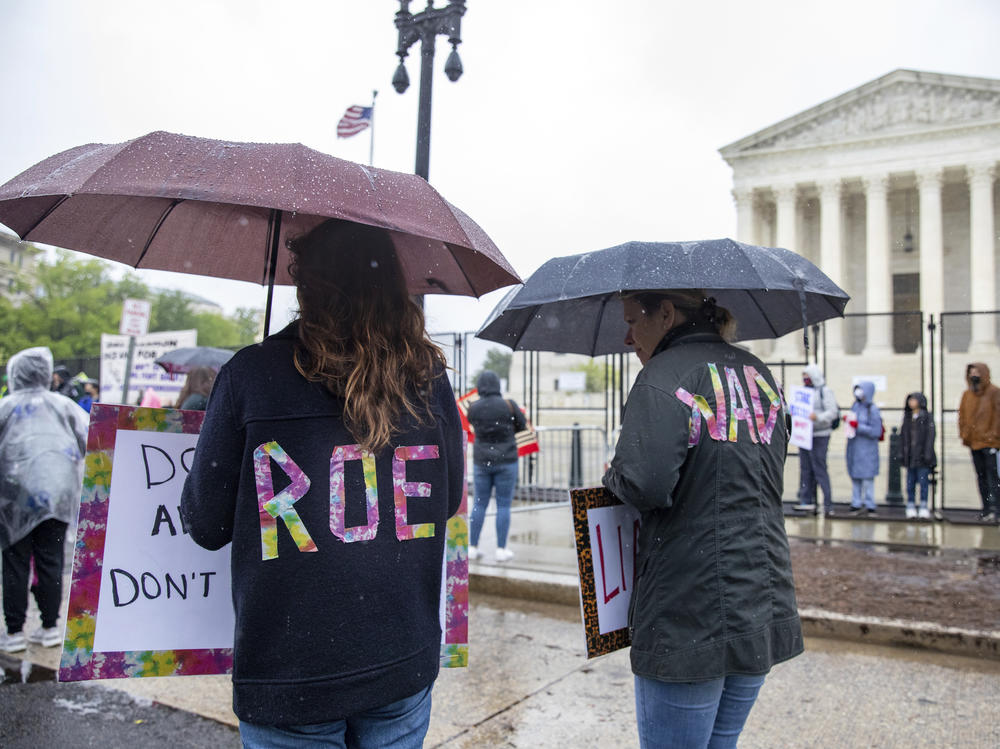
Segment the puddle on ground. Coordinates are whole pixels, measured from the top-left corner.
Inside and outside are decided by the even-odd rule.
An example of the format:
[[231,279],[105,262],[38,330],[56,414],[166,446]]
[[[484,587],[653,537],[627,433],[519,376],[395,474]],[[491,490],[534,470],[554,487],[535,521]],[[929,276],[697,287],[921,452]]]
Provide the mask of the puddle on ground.
[[14,684],[34,683],[48,681],[56,681],[56,671],[50,668],[8,656],[0,656],[0,665],[3,669],[3,678],[0,682],[0,686]]

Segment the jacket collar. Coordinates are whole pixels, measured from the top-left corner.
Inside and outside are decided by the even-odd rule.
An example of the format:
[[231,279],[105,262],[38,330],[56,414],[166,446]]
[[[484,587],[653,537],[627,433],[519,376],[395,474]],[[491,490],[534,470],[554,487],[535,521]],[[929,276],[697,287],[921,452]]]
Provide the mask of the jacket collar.
[[671,347],[688,343],[707,342],[724,342],[711,322],[698,318],[684,322],[668,331],[654,350],[651,358]]

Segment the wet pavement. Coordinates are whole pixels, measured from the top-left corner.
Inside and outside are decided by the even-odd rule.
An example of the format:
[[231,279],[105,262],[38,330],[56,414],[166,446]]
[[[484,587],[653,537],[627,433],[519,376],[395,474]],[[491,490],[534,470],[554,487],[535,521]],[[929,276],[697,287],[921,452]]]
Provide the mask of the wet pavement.
[[[576,566],[568,507],[514,513],[510,546],[517,556],[504,566],[492,563],[492,517],[481,542],[484,559],[473,565],[469,669],[443,670],[435,688],[431,726],[425,747],[463,747],[636,746],[632,681],[627,650],[587,661],[575,589]],[[818,638],[807,638],[807,653],[773,669],[748,722],[740,747],[999,747],[1000,661]],[[19,658],[5,657],[9,679],[0,689],[0,746],[125,746],[137,741],[146,746],[197,747],[238,746],[228,677],[147,678],[80,684],[55,684],[43,669],[22,667]],[[789,535],[853,542],[892,543],[891,522],[788,518]],[[908,542],[931,550],[959,545],[1000,550],[1000,533],[994,528],[949,528],[934,522],[912,531]],[[31,646],[23,660],[55,668],[60,649]],[[498,583],[521,596],[514,598],[488,594]],[[21,684],[22,671],[38,682]]]

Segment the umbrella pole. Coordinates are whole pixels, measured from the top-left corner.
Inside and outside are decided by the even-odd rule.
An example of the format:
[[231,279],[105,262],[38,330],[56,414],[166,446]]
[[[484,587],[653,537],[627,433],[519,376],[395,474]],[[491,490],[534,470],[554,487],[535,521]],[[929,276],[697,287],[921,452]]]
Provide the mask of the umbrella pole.
[[276,272],[279,239],[281,227],[282,210],[272,209],[269,221],[269,255],[267,273],[267,293],[264,326],[264,338],[270,334],[270,323],[272,307],[274,283]]

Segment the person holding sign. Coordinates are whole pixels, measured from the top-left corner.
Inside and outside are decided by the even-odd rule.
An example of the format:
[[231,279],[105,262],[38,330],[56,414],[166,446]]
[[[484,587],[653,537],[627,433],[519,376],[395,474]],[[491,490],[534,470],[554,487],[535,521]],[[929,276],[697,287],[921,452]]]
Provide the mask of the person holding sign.
[[803,644],[782,510],[783,469],[788,433],[778,386],[768,368],[752,354],[725,341],[736,325],[730,313],[700,292],[649,291],[624,295],[625,343],[632,346],[643,366],[629,394],[616,453],[602,481],[612,494],[641,513],[641,523],[629,618],[638,730],[641,747],[734,747],[770,667],[802,652]]
[[[17,652],[25,650],[28,642],[50,647],[63,643],[62,633],[57,626],[61,601],[65,534],[69,523],[75,518],[79,500],[87,435],[87,413],[70,399],[49,389],[53,374],[53,356],[47,347],[23,349],[12,357],[7,366],[11,394],[0,401],[0,469],[4,478],[0,485],[0,546],[2,553],[3,606],[6,633],[0,641],[0,651]],[[41,615],[41,628],[25,637],[22,630],[26,620],[30,565],[33,558],[38,581],[32,589]]]
[[808,417],[812,423],[812,436],[810,448],[799,447],[800,465],[800,481],[796,509],[814,513],[817,508],[817,489],[822,490],[824,515],[833,516],[833,503],[831,485],[827,468],[827,455],[831,432],[839,426],[839,409],[833,390],[827,385],[822,371],[818,365],[813,364],[805,367],[803,371],[803,386],[812,391],[812,404]]
[[464,480],[463,434],[443,355],[425,333],[422,310],[409,296],[390,235],[385,230],[330,219],[289,244],[300,317],[262,343],[240,350],[217,374],[180,508],[193,541],[212,550],[232,542],[231,567],[234,609],[233,702],[245,747],[292,746],[309,736],[315,744],[376,746],[419,747],[429,725],[431,688],[439,670],[441,638],[440,606],[446,523],[460,509]]

